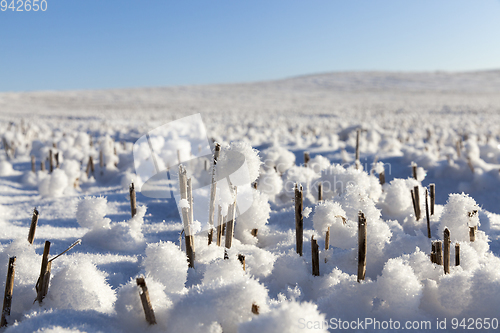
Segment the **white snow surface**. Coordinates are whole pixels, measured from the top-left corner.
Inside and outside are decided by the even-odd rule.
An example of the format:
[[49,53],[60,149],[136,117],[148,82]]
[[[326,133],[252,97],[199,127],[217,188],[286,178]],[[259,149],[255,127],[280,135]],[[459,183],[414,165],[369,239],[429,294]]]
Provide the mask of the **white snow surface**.
[[[456,73],[445,72],[419,73],[355,72],[317,74],[276,81],[226,85],[82,91],[0,93],[0,127],[3,139],[0,169],[0,290],[4,290],[9,257],[16,257],[12,305],[5,332],[270,332],[324,332],[337,330],[339,323],[370,319],[400,323],[430,321],[430,332],[441,332],[435,321],[446,319],[449,330],[453,318],[489,318],[499,320],[500,293],[500,70]],[[191,208],[187,200],[177,203],[173,197],[149,198],[139,191],[145,180],[135,174],[133,143],[146,133],[171,121],[200,112],[209,137],[224,147],[215,173],[218,178],[216,200],[224,216],[237,191],[238,205],[231,249],[216,245],[216,232],[209,246],[206,222],[198,216],[208,216],[212,156],[198,154],[201,148],[188,143],[186,136],[200,140],[200,133],[183,132],[184,137],[152,135],[149,143],[153,149],[169,147],[156,163],[163,170],[181,161],[187,166],[196,195]],[[51,241],[49,258],[53,258],[79,238],[81,243],[52,262],[49,290],[41,305],[34,302],[45,240]],[[195,254],[194,268],[188,268],[183,227],[177,204],[194,210],[193,222]],[[432,241],[442,241],[445,228],[450,231],[450,274],[429,259]],[[358,212],[365,214],[367,226],[367,260],[365,280],[358,282]],[[295,183],[303,187],[303,255],[296,254]],[[144,276],[157,323],[151,326],[146,322],[136,278]],[[426,192],[432,183],[437,187],[434,214],[429,216],[430,240],[427,233]],[[320,276],[312,276],[311,236],[318,240]],[[33,245],[26,241],[34,207],[40,212]],[[129,184],[136,184],[137,213],[131,217]],[[416,218],[411,193],[417,187],[421,219]],[[144,143],[136,151],[147,162],[151,147]],[[355,163],[356,133],[360,131],[360,161]],[[460,248],[460,265],[455,266],[456,246]],[[325,249],[325,234],[330,227],[329,249]],[[412,179],[412,163],[417,165],[417,179]],[[470,239],[470,228],[477,227],[473,243]],[[318,201],[319,183],[323,190],[323,202]],[[31,171],[31,155],[35,158],[36,173]],[[48,170],[52,150],[54,171]],[[311,155],[308,164],[304,166],[304,153]],[[385,175],[385,184],[379,184],[382,171]],[[94,171],[87,165],[92,156]]]

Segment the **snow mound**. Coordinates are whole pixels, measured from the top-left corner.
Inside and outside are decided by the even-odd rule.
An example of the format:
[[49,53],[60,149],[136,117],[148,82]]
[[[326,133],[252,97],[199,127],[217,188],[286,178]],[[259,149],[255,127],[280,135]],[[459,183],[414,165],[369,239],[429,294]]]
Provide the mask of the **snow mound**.
[[322,233],[326,232],[328,227],[330,227],[335,224],[345,224],[346,220],[346,214],[339,203],[330,201],[325,201],[316,205],[314,214],[313,219],[313,224],[314,228],[318,233]]
[[285,148],[278,145],[276,145],[267,149],[262,152],[263,168],[266,170],[271,170],[275,168],[278,173],[282,174],[291,167],[295,165],[295,155],[291,152]]
[[261,173],[258,182],[258,190],[268,195],[268,197],[272,200],[282,191],[283,187],[283,181],[280,175],[274,170],[269,170],[269,171]]
[[64,170],[58,169],[54,169],[52,173],[47,175],[39,181],[38,186],[39,193],[43,197],[58,197],[62,196],[64,191],[68,185],[68,178]]
[[144,223],[144,216],[147,210],[146,206],[138,206],[137,209],[136,215],[127,222],[120,222],[98,226],[92,229],[83,237],[83,241],[99,249],[119,251],[132,252],[137,251],[145,246],[144,237],[142,231],[142,227]]
[[469,240],[469,227],[480,226],[478,213],[480,209],[474,199],[465,194],[450,194],[440,219],[439,228],[440,236],[447,227],[450,231],[450,238],[452,242],[458,241],[463,242]]
[[186,254],[176,245],[171,242],[161,242],[157,243],[148,244],[146,248],[146,256],[143,261],[143,265],[146,271],[147,275],[162,283],[166,287],[166,291],[170,293],[176,293],[181,292],[185,289],[185,285],[187,278],[187,273],[188,267]]
[[110,219],[105,217],[107,210],[107,199],[104,197],[85,197],[78,202],[76,216],[77,222],[81,227],[94,229],[95,228],[105,228],[109,227]]
[[88,310],[95,310],[101,312],[108,313],[112,312],[116,297],[115,293],[106,281],[106,274],[101,271],[88,259],[80,257],[78,261],[75,261],[55,273],[51,281],[49,291],[47,295],[47,305],[59,309]]
[[39,276],[41,261],[41,255],[36,254],[34,246],[30,245],[24,237],[19,239],[16,239],[7,245],[0,254],[0,274],[4,286],[8,267],[9,258],[14,256],[16,257],[15,268],[15,280],[13,294],[16,299],[12,302],[11,315],[11,321],[16,320],[21,320],[24,312],[28,311],[33,305],[33,301],[36,296],[34,286]]
[[329,226],[330,228],[330,244],[335,247],[345,249],[347,249],[355,247],[357,243],[357,225],[355,222],[347,220],[346,213],[338,202],[326,201],[316,205],[313,220],[313,224],[314,228],[319,235],[324,236]]
[[382,189],[379,183],[379,179],[376,177],[361,170],[357,170],[353,167],[344,168],[342,165],[336,164],[323,171],[318,181],[322,181],[323,193],[323,199],[329,199],[341,195],[351,187],[356,186],[364,190],[371,199],[377,201],[382,193]]
[[385,308],[390,310],[387,315],[397,316],[399,318],[411,318],[415,313],[419,311],[420,300],[422,296],[423,288],[418,278],[415,274],[411,266],[400,257],[395,259],[389,259],[385,265],[381,276],[377,280],[377,295],[381,305],[376,311],[383,312]]
[[[134,278],[122,286],[118,289],[115,307],[116,314],[122,325],[122,330],[128,332],[138,332],[148,330],[149,324],[146,320],[144,311],[140,296],[141,289],[137,285],[136,279]],[[145,281],[148,291],[155,316],[157,322],[156,329],[160,331],[165,331],[166,324],[168,321],[168,311],[172,306],[173,302],[169,298],[165,292],[166,286],[157,281],[150,276],[146,276]]]
[[263,227],[267,224],[270,214],[271,209],[269,204],[267,195],[259,191],[252,188],[251,190],[253,198],[253,201],[251,207],[239,216],[235,225],[235,236],[244,243],[255,243],[258,239],[249,233],[253,229],[259,229]]
[[[413,207],[411,193],[415,186],[418,186],[418,182],[414,179],[407,178],[409,179],[394,179],[388,184],[384,184],[384,194],[381,200],[384,214],[394,217],[409,216],[413,211]],[[423,195],[420,187],[419,192],[421,198],[420,202],[425,204],[425,192]],[[421,211],[425,213],[425,208]]]
[[0,162],[0,176],[9,176],[14,174],[15,173],[11,163],[8,163],[10,162],[4,160]]
[[257,332],[266,333],[285,332],[289,333],[314,332],[328,332],[328,321],[326,321],[325,315],[320,313],[316,304],[307,302],[301,303],[293,301],[283,301],[273,308],[270,312],[253,317],[251,321],[240,324],[238,329],[238,333],[250,333]]
[[252,148],[250,144],[246,142],[232,142],[229,146],[222,147],[216,167],[216,171],[219,178],[233,174],[236,161],[234,160],[238,157],[238,153],[241,154],[241,158],[243,159],[243,170],[238,170],[236,175],[233,175],[233,185],[240,185],[249,184],[257,179],[259,175],[259,171],[261,164],[262,164],[257,150]]
[[235,258],[228,260],[220,260],[208,266],[201,285],[196,288],[191,289],[187,295],[176,303],[171,311],[168,326],[168,331],[183,332],[206,332],[213,329],[219,325],[224,332],[236,332],[239,324],[249,320],[256,315],[252,313],[252,305],[256,304],[262,313],[268,312],[268,298],[267,289],[257,281],[245,274],[239,261]]

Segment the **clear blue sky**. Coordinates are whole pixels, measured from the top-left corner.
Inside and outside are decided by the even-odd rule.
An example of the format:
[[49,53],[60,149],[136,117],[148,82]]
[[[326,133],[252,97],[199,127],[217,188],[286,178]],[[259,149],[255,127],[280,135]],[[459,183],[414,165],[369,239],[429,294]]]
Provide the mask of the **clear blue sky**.
[[35,12],[0,11],[0,91],[91,89],[129,87],[182,85],[267,80],[319,72],[357,70],[401,70],[406,71],[500,69],[500,0],[328,0],[134,0],[47,0],[47,10]]

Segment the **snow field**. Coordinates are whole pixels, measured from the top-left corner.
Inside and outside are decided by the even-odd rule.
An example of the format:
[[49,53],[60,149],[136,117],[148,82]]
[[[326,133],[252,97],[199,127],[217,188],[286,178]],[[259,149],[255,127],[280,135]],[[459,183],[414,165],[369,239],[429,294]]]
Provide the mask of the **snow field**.
[[[135,172],[133,144],[144,133],[183,114],[172,112],[165,118],[146,110],[143,121],[127,120],[128,109],[105,120],[94,111],[84,111],[81,119],[73,119],[63,111],[42,109],[40,121],[0,122],[2,134],[16,153],[0,156],[0,223],[1,227],[0,279],[6,276],[8,257],[17,256],[13,302],[7,332],[44,331],[65,332],[126,332],[149,331],[202,332],[324,332],[300,328],[301,320],[320,323],[331,318],[350,320],[369,317],[381,320],[429,320],[435,323],[436,318],[497,318],[500,305],[500,212],[497,208],[500,160],[497,98],[483,93],[468,100],[472,93],[444,96],[430,92],[404,91],[402,99],[384,99],[377,94],[346,91],[333,111],[326,107],[335,104],[304,79],[291,88],[288,83],[281,85],[298,96],[297,107],[284,96],[281,104],[273,99],[274,88],[268,87],[269,96],[256,89],[256,106],[263,109],[244,117],[213,107],[212,94],[233,106],[239,93],[219,94],[217,89],[192,93],[203,95],[208,106],[203,115],[209,135],[224,146],[216,174],[220,180],[239,170],[243,156],[247,169],[234,181],[239,196],[251,199],[236,219],[235,238],[225,261],[223,247],[208,245],[203,216],[207,214],[209,191],[200,189],[193,203],[200,231],[194,236],[196,252],[195,269],[188,269],[183,240],[179,241],[182,224],[174,198],[149,198],[139,193],[146,180]],[[41,307],[33,303],[44,239],[52,240],[51,258],[80,237],[83,244],[54,261],[49,292]],[[197,154],[199,146],[161,132],[151,138],[155,147],[170,147],[181,154],[158,156],[166,168]],[[442,240],[444,227],[451,231],[451,260],[454,264],[455,243],[460,244],[460,266],[452,266],[450,274],[429,260],[431,241]],[[293,185],[300,182],[304,189],[304,256],[295,253]],[[366,215],[368,246],[366,280],[357,283],[357,218],[360,210]],[[145,276],[158,325],[147,326],[135,278]],[[201,155],[188,169],[196,186],[208,184],[211,175],[204,167],[210,156]],[[425,219],[425,190],[431,182],[436,184],[436,208],[430,221],[432,238],[428,240]],[[235,197],[222,180],[217,188],[217,204],[223,206],[224,215]],[[34,246],[26,242],[31,212],[35,205],[41,213]],[[310,239],[313,234],[320,247],[320,276],[312,277]],[[138,189],[138,214],[131,219],[127,189],[132,180]],[[60,168],[41,171],[39,163],[49,157],[49,150],[59,153]],[[423,219],[415,220],[410,192],[418,185]],[[361,169],[353,167],[357,128],[361,128]],[[469,242],[468,228],[478,225],[475,242]],[[330,249],[324,250],[325,230],[330,226]],[[95,171],[87,175],[88,157],[93,156]],[[411,162],[418,164],[417,180],[411,178]],[[302,163],[305,150],[312,155],[307,167]],[[317,200],[319,182],[323,187],[323,203]],[[378,175],[384,170],[387,183],[380,185]],[[36,173],[31,172],[31,155],[36,157]],[[245,255],[246,272],[236,257]],[[187,131],[185,135],[197,139],[200,133]],[[345,110],[352,110],[352,118],[344,118]],[[259,315],[252,313],[254,303],[259,309]],[[257,238],[250,233],[258,228]],[[257,181],[257,191],[250,186]]]

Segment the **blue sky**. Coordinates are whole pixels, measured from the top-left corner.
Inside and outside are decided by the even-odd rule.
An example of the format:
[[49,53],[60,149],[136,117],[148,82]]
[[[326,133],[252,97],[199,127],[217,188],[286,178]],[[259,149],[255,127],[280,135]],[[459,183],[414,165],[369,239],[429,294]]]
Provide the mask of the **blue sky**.
[[500,69],[500,0],[345,0],[341,1],[305,0],[134,0],[47,0],[47,10],[35,12],[0,11],[0,91],[57,90],[183,85],[255,81],[284,78],[297,75],[332,71],[371,70],[411,71]]

